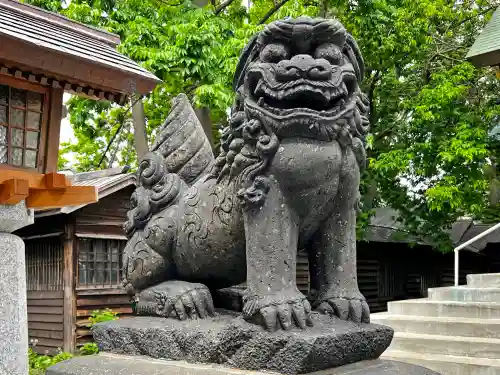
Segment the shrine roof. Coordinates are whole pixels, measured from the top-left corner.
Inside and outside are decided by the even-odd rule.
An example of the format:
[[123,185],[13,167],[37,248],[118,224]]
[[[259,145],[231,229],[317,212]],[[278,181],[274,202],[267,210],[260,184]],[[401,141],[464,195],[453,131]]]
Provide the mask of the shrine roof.
[[35,74],[40,74],[83,86],[89,86],[117,93],[128,94],[134,92],[147,95],[160,81],[156,76],[116,50],[119,40],[117,35],[78,23],[62,16],[13,0],[0,0],[0,59],[4,65],[11,66]]
[[468,53],[466,58],[478,67],[500,65],[500,6],[493,14],[491,19],[477,38]]

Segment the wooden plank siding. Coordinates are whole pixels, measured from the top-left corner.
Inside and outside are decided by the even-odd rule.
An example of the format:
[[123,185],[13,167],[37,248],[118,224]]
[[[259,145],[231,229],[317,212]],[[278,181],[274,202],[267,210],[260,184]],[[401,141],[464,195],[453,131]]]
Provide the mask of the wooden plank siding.
[[28,333],[30,342],[34,350],[41,354],[56,354],[58,350],[63,348],[63,337],[64,333],[63,316],[63,290],[58,291],[27,291],[28,318]]
[[76,229],[76,234],[87,234],[91,233],[105,235],[105,234],[125,236],[122,228],[123,224],[126,220],[126,214],[130,207],[130,197],[136,187],[130,186],[101,199],[98,203],[86,206],[79,210],[75,213]]
[[60,236],[54,237],[36,238],[25,241],[26,257],[27,292],[28,330],[29,339],[35,351],[41,354],[56,354],[64,345],[63,335],[64,329],[63,319],[64,315],[63,274],[64,265],[63,260],[63,247]]
[[310,276],[309,271],[309,265],[308,254],[305,252],[298,252],[297,258],[296,265],[297,263],[296,272],[296,280],[297,286],[300,291],[306,295],[309,293]]
[[89,289],[77,289],[76,294],[76,344],[78,348],[86,343],[92,342],[92,337],[90,329],[88,326],[90,322],[89,318],[93,310],[102,310],[108,308],[118,313],[119,318],[122,319],[132,315],[132,301],[122,288],[110,288],[101,290]]

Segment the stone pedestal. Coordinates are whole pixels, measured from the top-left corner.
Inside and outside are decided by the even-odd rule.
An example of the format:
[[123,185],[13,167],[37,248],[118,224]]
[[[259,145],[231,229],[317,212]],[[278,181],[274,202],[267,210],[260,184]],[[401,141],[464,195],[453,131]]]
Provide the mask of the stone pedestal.
[[[105,353],[95,356],[78,357],[55,365],[48,369],[47,375],[120,375],[124,374],[131,375],[283,375],[280,373],[242,370],[215,365],[192,364],[182,361],[168,361],[136,356],[129,356],[109,354]],[[309,373],[304,375],[441,375],[435,372],[419,366],[394,361],[380,360],[370,360],[332,369]]]
[[27,209],[24,202],[15,205],[0,205],[0,339],[0,374],[19,375],[28,375],[28,342],[27,309],[25,255],[25,247],[22,239],[10,233],[34,222],[33,210]]
[[384,326],[368,324],[360,325],[315,313],[311,316],[315,326],[302,330],[297,328],[287,331],[268,332],[258,325],[247,323],[241,316],[222,311],[216,317],[197,320],[181,320],[152,317],[134,317],[96,324],[92,328],[94,339],[102,351],[118,354],[145,355],[155,358],[174,360],[183,360],[193,363],[223,364],[228,367],[248,370],[271,371],[288,374],[301,374],[336,367],[355,362],[378,358],[390,344],[393,336],[393,329]]

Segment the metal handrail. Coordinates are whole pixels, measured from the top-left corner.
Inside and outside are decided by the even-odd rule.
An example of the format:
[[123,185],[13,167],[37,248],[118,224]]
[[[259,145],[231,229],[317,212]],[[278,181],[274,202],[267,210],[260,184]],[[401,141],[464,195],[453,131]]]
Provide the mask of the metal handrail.
[[490,228],[486,230],[469,240],[460,245],[454,249],[455,260],[454,263],[454,282],[455,286],[458,286],[459,282],[459,251],[487,235],[496,230],[500,228],[500,223],[497,223],[497,224]]

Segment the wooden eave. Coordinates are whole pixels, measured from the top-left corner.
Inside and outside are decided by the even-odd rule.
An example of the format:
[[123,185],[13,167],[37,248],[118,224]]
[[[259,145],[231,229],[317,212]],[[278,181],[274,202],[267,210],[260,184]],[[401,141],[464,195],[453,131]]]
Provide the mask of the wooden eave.
[[54,81],[58,81],[60,86],[75,93],[101,99],[110,97],[119,102],[119,98],[132,93],[147,94],[161,81],[155,76],[130,59],[115,50],[113,34],[99,33],[95,29],[89,28],[48,12],[41,11],[39,15],[33,13],[39,9],[32,7],[24,8],[18,2],[11,0],[2,0],[0,4],[0,61],[11,73],[19,70],[24,77],[37,76]]
[[477,67],[493,66],[500,65],[500,6],[493,14],[491,19],[477,38],[465,57]]
[[71,182],[66,176],[52,172],[44,174],[20,170],[12,170],[5,168],[0,171],[0,204],[13,205],[25,200],[27,208],[53,208],[64,207],[70,205],[79,205],[97,202],[98,199],[96,186],[72,186]]

